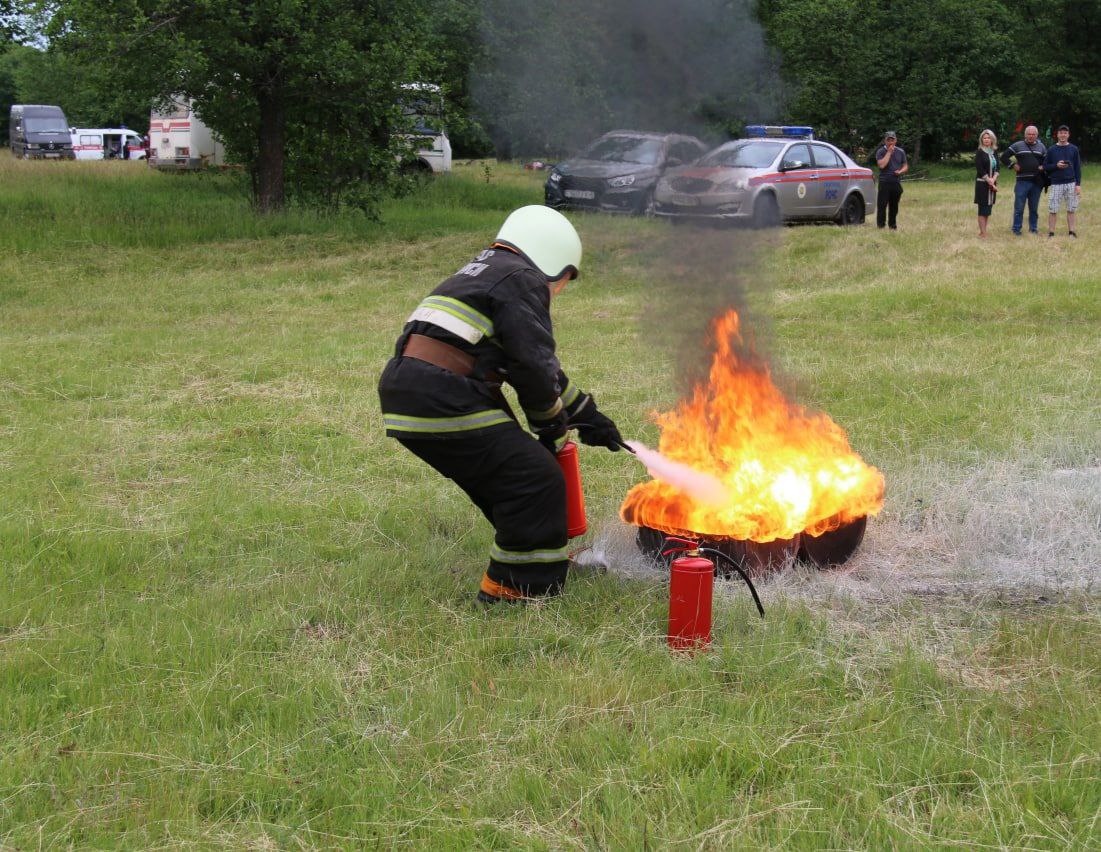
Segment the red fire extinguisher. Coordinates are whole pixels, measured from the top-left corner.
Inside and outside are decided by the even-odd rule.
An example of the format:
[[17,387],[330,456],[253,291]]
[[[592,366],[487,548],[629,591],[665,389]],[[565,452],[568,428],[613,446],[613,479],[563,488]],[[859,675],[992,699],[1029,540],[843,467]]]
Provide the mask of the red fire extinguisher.
[[681,546],[670,548],[663,555],[679,552],[684,554],[672,560],[670,576],[670,596],[667,640],[669,647],[675,650],[687,650],[705,647],[711,643],[713,587],[715,568],[714,563],[701,555],[697,543],[690,540],[670,537],[667,542],[678,542]]
[[557,453],[557,459],[565,478],[568,537],[573,538],[585,534],[587,530],[587,521],[577,445],[571,441],[567,441]]

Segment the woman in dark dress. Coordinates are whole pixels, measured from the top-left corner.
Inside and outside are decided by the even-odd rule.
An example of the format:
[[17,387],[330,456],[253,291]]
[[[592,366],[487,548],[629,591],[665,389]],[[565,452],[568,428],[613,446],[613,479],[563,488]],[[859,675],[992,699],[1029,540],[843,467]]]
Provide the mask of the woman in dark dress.
[[975,156],[976,176],[974,202],[978,207],[978,217],[979,237],[986,238],[988,222],[996,197],[999,165],[996,153],[996,136],[991,130],[987,129],[980,134],[980,146]]

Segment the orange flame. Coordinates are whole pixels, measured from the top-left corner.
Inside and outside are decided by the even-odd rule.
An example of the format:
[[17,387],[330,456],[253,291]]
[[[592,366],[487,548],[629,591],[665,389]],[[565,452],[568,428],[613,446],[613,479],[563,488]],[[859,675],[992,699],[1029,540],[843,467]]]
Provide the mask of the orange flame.
[[732,310],[712,324],[717,346],[711,365],[708,383],[696,385],[690,399],[682,400],[674,411],[656,415],[661,432],[659,451],[667,457],[718,477],[729,491],[729,501],[722,505],[702,504],[666,483],[653,479],[631,488],[620,510],[626,522],[671,533],[766,542],[792,538],[801,531],[817,536],[882,509],[884,484],[883,475],[853,452],[844,431],[825,413],[811,413],[786,399],[772,381],[767,366],[746,364],[734,349],[741,341],[738,313]]

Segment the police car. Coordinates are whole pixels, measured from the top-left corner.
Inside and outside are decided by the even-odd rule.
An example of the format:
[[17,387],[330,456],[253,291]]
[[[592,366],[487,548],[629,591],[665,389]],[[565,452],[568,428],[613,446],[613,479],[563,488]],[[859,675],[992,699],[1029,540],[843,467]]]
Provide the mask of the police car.
[[815,139],[810,126],[747,126],[745,138],[734,140],[715,148],[691,166],[669,170],[656,184],[654,199],[654,214],[663,217],[742,221],[761,227],[777,225],[784,221],[831,220],[844,225],[863,224],[866,211],[875,205],[875,185],[872,171],[859,165],[834,146]]

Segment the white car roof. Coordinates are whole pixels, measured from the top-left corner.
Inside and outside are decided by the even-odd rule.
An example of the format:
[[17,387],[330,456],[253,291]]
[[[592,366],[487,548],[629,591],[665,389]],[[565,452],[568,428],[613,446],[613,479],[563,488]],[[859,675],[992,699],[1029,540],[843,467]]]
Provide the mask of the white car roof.
[[126,128],[70,128],[70,133],[82,133],[84,134],[93,133],[106,134],[104,133],[117,134],[124,134],[143,135],[134,129]]
[[767,137],[744,137],[728,141],[710,150],[708,154],[721,149],[726,149],[740,144],[751,143],[779,143],[785,152],[789,146],[802,144],[811,145],[819,145],[827,148],[839,155],[844,163],[850,167],[860,167],[850,157],[834,145],[822,140],[799,138]]

